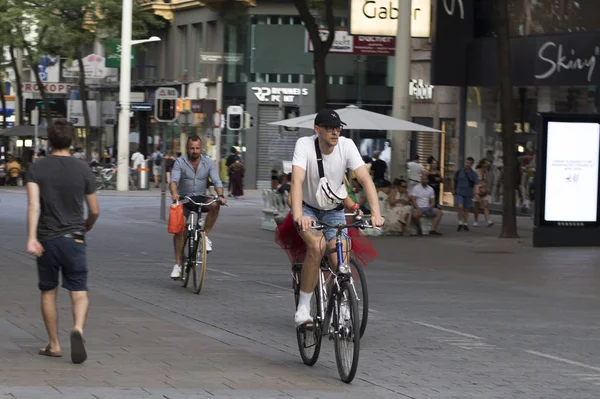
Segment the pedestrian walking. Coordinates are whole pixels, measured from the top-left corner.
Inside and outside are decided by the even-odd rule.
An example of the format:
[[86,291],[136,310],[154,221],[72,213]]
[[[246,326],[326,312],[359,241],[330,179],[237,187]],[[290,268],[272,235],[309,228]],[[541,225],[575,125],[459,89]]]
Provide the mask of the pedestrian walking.
[[[49,143],[52,149],[51,155],[30,166],[27,186],[28,208],[27,225],[28,229],[27,248],[28,252],[36,256],[39,281],[38,286],[41,292],[41,302],[42,314],[49,338],[47,345],[38,352],[41,356],[62,357],[58,334],[57,297],[60,271],[62,275],[62,286],[70,292],[73,310],[73,327],[70,334],[71,356],[73,363],[83,363],[87,358],[83,335],[83,331],[88,309],[87,280],[88,272],[86,258],[85,234],[92,229],[99,215],[99,208],[95,190],[95,180],[91,170],[87,164],[71,156],[69,150],[74,137],[74,126],[64,119],[57,119],[50,123],[47,130]],[[84,218],[84,199],[87,205],[87,219]]]

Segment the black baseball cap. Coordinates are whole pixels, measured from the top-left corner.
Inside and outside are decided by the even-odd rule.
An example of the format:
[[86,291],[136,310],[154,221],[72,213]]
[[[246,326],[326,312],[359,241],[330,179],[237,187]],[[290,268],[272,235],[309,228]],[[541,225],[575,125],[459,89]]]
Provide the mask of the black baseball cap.
[[345,125],[347,125],[343,122],[342,122],[337,112],[330,109],[326,109],[321,111],[316,115],[314,124],[317,126],[331,127],[335,127]]

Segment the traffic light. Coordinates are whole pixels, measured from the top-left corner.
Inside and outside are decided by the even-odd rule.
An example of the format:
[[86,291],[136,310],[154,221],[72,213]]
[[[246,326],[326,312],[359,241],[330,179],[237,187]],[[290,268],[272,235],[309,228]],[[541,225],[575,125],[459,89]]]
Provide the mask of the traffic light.
[[242,107],[238,106],[229,106],[227,109],[227,128],[234,131],[238,131],[242,129],[244,112]]
[[155,117],[157,121],[164,122],[170,122],[174,121],[177,117],[176,106],[176,99],[157,99],[155,109]]
[[245,129],[249,129],[254,126],[254,118],[249,112],[245,112],[244,115],[244,127]]

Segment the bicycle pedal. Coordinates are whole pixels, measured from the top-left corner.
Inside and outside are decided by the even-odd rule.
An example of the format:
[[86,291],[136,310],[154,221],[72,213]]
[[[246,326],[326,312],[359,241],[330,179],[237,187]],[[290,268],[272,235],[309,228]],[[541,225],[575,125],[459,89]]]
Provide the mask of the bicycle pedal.
[[307,331],[313,331],[315,328],[315,324],[310,322],[309,323],[305,323],[297,327],[298,330],[302,332]]

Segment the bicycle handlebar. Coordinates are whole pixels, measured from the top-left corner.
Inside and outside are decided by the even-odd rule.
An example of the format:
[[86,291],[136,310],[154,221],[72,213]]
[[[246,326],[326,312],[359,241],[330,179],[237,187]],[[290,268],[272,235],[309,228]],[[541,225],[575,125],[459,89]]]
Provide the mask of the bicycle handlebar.
[[334,228],[340,230],[347,228],[355,227],[360,229],[371,228],[381,230],[381,227],[377,227],[372,225],[369,220],[365,220],[364,218],[368,218],[370,216],[357,215],[354,213],[349,213],[344,216],[356,216],[356,220],[352,223],[346,224],[329,224],[325,222],[321,221],[312,221],[312,228],[316,230],[322,230],[326,227]]
[[209,206],[216,202],[220,202],[221,205],[228,206],[225,204],[221,203],[220,199],[218,196],[208,197],[213,199],[205,203],[200,203],[196,202],[191,198],[188,196],[184,196],[179,198],[179,203],[184,204],[189,202],[197,206]]

